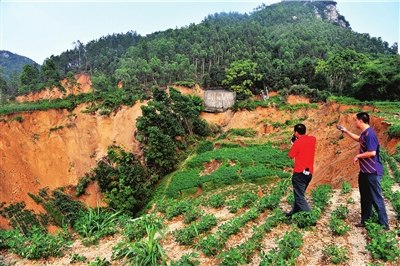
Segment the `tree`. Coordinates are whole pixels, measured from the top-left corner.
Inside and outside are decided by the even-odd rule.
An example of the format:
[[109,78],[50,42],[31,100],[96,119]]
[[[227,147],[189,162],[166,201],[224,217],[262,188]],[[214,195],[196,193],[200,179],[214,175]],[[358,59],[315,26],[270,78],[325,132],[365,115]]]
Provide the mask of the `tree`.
[[60,82],[61,78],[61,76],[55,63],[52,57],[51,57],[47,59],[46,59],[43,64],[40,72],[41,80],[47,88],[48,87],[52,88],[51,87],[55,86],[61,89],[63,89]]
[[363,71],[360,76],[360,79],[353,85],[355,89],[355,95],[358,99],[365,100],[374,100],[384,98],[387,93],[386,86],[389,80],[385,77],[378,65],[370,63],[365,66]]
[[239,60],[232,63],[226,71],[226,76],[222,83],[222,84],[227,86],[230,90],[236,92],[239,99],[243,99],[247,98],[252,95],[255,88],[254,84],[262,80],[262,74],[257,72],[257,63],[255,63],[250,60]]
[[0,70],[0,103],[5,99],[8,91],[8,85],[6,81],[3,76],[1,67]]
[[34,91],[36,90],[36,86],[39,80],[39,69],[34,65],[25,65],[20,75],[20,85],[18,89],[18,94],[22,94]]
[[317,65],[316,69],[316,73],[321,73],[327,78],[331,91],[339,94],[339,95],[343,94],[345,88],[351,88],[351,84],[353,83],[355,78],[360,72],[360,68],[368,58],[364,55],[356,52],[356,51],[349,49],[343,49],[332,52],[329,52],[327,60],[320,60]]

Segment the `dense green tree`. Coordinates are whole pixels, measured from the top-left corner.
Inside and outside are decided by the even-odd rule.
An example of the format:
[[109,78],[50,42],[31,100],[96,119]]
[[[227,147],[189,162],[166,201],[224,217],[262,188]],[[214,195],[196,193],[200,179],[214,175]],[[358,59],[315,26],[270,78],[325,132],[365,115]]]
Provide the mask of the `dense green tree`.
[[400,61],[398,58],[391,56],[383,56],[376,59],[372,59],[360,67],[361,70],[356,82],[353,84],[355,96],[360,99],[365,100],[387,99],[392,100],[398,100],[400,97],[400,92],[399,79],[400,75],[398,71],[400,68]]
[[[257,65],[256,73],[262,75],[262,79],[254,82],[253,87],[266,87],[277,90],[300,84],[321,89],[340,94],[353,95],[356,89],[353,85],[360,74],[360,67],[374,55],[392,55],[397,57],[397,42],[391,46],[380,38],[375,38],[367,34],[360,34],[352,31],[348,22],[338,12],[336,17],[326,15],[335,11],[336,1],[285,1],[268,6],[262,5],[250,14],[224,13],[209,15],[199,24],[191,24],[185,27],[158,32],[142,37],[133,32],[109,35],[90,42],[85,45],[78,41],[74,43],[74,48],[52,58],[64,78],[69,71],[78,72],[86,72],[107,78],[108,83],[122,82],[125,88],[140,88],[144,91],[154,85],[165,87],[174,82],[190,80],[208,87],[222,87],[222,81],[226,79],[225,72],[233,62],[249,60]],[[386,70],[382,72],[395,91],[395,75],[389,74]],[[109,84],[102,86],[97,87],[109,87]]]
[[115,89],[116,89],[117,84],[114,83],[112,77],[108,76],[105,74],[101,72],[95,71],[95,72],[92,77],[92,85],[95,91],[109,91]]
[[0,70],[0,103],[5,100],[7,93],[9,88],[7,82],[4,77],[2,71],[1,67]]
[[254,84],[262,79],[262,74],[257,72],[257,63],[255,63],[250,60],[240,60],[238,61],[232,62],[230,66],[226,70],[226,76],[222,83],[222,84],[227,86],[230,90],[236,92],[239,99],[243,99],[247,98],[253,94],[253,91],[257,91]]
[[55,63],[52,56],[51,58],[46,59],[43,64],[40,70],[40,78],[42,82],[43,82],[45,87],[50,87],[50,88],[55,86],[60,88],[64,88],[61,86],[60,79],[61,81],[61,76]]
[[96,167],[91,174],[91,178],[98,181],[101,190],[104,194],[106,200],[111,208],[131,215],[135,214],[144,207],[148,200],[153,182],[146,170],[132,153],[128,153],[118,147],[109,147],[107,156],[101,159]]
[[18,93],[21,94],[27,93],[35,91],[40,78],[40,73],[38,68],[34,65],[25,65],[21,73],[19,78],[20,80],[19,88],[18,89]]
[[142,116],[137,119],[136,124],[138,132],[136,137],[144,146],[144,155],[146,164],[153,173],[162,176],[170,172],[175,168],[178,158],[178,154],[187,148],[187,143],[192,136],[206,136],[209,132],[208,126],[200,117],[202,107],[201,102],[198,98],[185,96],[173,88],[169,88],[169,96],[166,91],[153,86],[153,99],[146,105],[142,107]]
[[350,49],[345,49],[336,51],[332,52],[329,52],[327,60],[323,60],[319,61],[316,68],[316,72],[325,75],[328,81],[331,92],[337,93],[341,95],[346,88],[351,88],[351,84],[354,82],[355,78],[360,72],[360,66],[364,64],[367,60],[367,57]]

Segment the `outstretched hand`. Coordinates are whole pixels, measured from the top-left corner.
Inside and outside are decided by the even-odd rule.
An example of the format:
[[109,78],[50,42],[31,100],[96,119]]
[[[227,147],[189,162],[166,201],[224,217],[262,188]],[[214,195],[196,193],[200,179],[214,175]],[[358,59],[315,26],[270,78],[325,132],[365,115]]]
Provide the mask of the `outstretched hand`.
[[344,132],[348,130],[344,127],[340,125],[336,125],[336,128],[341,131]]

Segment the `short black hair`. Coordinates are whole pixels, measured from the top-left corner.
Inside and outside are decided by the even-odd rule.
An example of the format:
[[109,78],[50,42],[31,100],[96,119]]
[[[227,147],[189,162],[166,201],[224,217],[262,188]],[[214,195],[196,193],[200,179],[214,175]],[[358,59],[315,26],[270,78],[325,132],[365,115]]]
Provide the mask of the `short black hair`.
[[368,113],[365,112],[361,112],[356,115],[356,116],[358,120],[362,120],[365,124],[369,124],[370,119]]
[[300,135],[304,135],[306,132],[306,126],[303,124],[296,124],[294,127],[294,132],[298,132]]

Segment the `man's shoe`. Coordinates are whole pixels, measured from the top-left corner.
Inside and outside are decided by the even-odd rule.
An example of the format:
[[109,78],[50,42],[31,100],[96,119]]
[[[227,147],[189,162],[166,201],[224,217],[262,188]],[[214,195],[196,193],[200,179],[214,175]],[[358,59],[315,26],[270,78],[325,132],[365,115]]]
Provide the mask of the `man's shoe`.
[[359,223],[355,224],[355,227],[365,227],[365,224],[363,223]]

